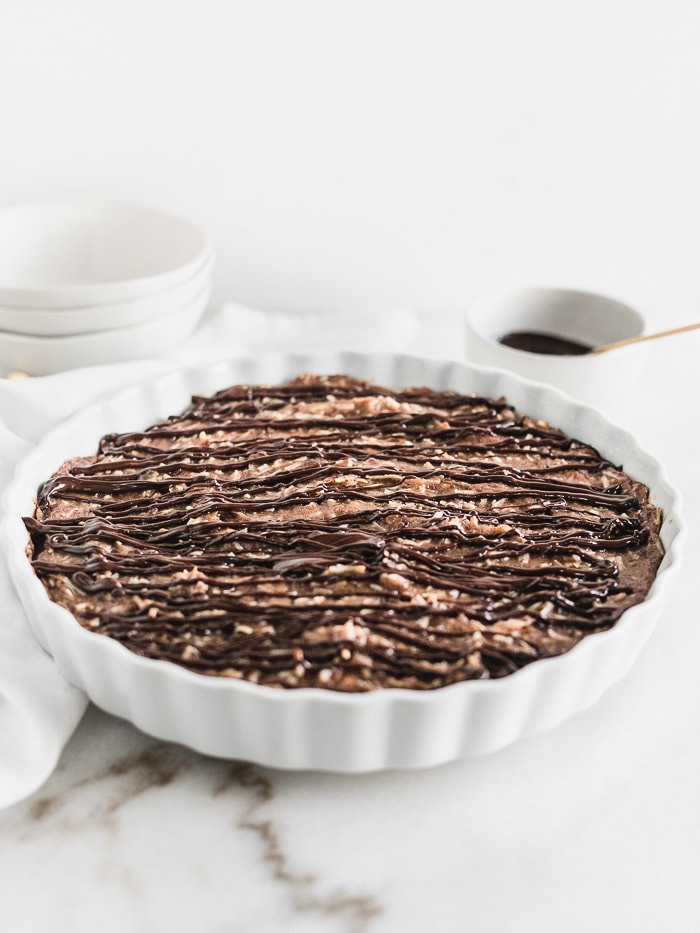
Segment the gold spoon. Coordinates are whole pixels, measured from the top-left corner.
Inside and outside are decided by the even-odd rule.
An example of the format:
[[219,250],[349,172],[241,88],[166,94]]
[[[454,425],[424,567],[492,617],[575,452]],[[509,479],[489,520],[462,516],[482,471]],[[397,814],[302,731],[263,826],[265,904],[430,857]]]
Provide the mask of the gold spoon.
[[620,340],[596,347],[588,351],[589,354],[598,354],[633,344],[690,331],[696,329],[700,329],[700,322],[659,332],[652,334],[639,336]]

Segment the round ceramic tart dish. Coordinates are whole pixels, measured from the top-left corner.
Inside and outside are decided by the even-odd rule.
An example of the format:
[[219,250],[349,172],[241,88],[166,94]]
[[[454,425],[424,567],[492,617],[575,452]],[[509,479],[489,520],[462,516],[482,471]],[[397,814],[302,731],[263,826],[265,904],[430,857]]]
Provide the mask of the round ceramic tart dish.
[[348,772],[425,766],[493,750],[552,726],[593,702],[627,671],[653,629],[677,566],[682,531],[676,494],[659,465],[626,433],[557,392],[498,371],[414,358],[331,354],[230,361],[168,373],[97,404],[57,429],[22,463],[5,497],[2,536],[15,582],[36,634],[68,679],[82,687],[97,704],[157,736],[212,754],[275,766]]

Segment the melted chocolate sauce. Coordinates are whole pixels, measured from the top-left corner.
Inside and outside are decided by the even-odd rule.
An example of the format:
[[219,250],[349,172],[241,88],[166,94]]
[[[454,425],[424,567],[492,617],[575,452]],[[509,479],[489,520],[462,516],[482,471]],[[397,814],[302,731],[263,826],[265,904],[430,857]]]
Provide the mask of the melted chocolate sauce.
[[550,355],[585,355],[594,348],[590,345],[586,345],[579,342],[553,335],[534,332],[518,331],[508,333],[500,338],[499,342],[509,347],[529,352]]
[[[345,378],[306,377],[281,387],[234,386],[209,398],[196,397],[188,410],[144,431],[103,437],[97,457],[71,461],[40,489],[36,516],[25,519],[32,540],[34,568],[54,599],[68,606],[84,626],[111,636],[138,653],[175,662],[205,673],[241,677],[278,686],[316,685],[351,691],[384,686],[433,687],[464,679],[503,676],[531,661],[566,650],[588,632],[610,627],[628,605],[643,598],[661,556],[656,539],[657,514],[644,499],[646,491],[600,457],[594,449],[512,411],[505,402],[422,389],[393,392]],[[639,551],[648,556],[637,570]]]

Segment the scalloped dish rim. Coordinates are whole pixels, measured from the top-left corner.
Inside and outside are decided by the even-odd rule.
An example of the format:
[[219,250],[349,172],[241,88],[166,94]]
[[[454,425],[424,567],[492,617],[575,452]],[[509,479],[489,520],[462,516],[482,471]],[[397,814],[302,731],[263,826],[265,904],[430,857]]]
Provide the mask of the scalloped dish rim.
[[[680,514],[680,495],[667,477],[664,465],[645,451],[631,434],[613,425],[604,415],[550,387],[498,370],[466,363],[395,354],[377,355],[329,352],[229,358],[165,371],[96,401],[54,428],[20,462],[1,500],[0,535],[12,577],[34,633],[68,680],[82,688],[97,705],[130,721],[145,732],[217,757],[238,758],[273,767],[353,773],[400,768],[428,767],[464,757],[491,752],[548,729],[589,706],[626,674],[653,630],[679,568],[685,529]],[[505,398],[521,412],[547,421],[593,446],[651,488],[652,500],[664,510],[661,534],[666,553],[646,600],[626,611],[611,630],[589,635],[564,655],[538,660],[501,679],[462,682],[428,690],[386,688],[366,693],[343,693],[318,687],[280,689],[193,672],[171,662],[141,657],[107,636],[88,631],[64,608],[52,602],[25,554],[28,538],[21,516],[32,514],[37,487],[69,457],[94,452],[102,434],[143,427],[186,407],[192,394],[208,393],[235,383],[279,382],[304,372],[341,373],[396,387],[422,385]]]

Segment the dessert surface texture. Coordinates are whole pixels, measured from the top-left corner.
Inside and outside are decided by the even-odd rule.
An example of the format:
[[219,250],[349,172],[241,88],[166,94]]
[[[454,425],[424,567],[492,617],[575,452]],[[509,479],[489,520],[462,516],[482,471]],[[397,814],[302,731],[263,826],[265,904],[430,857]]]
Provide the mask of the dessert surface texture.
[[611,628],[625,609],[644,599],[661,562],[660,517],[645,488],[586,445],[541,422],[515,412],[506,401],[420,388],[386,389],[344,376],[304,375],[281,386],[231,386],[210,397],[195,397],[187,411],[139,432],[103,437],[97,455],[69,460],[39,491],[35,515],[24,519],[30,534],[29,558],[52,600],[67,608],[85,628],[115,639],[140,656],[168,660],[202,674],[241,679],[278,688],[319,687],[341,691],[366,691],[390,687],[430,689],[465,680],[503,677],[536,660],[562,654],[591,633]]

